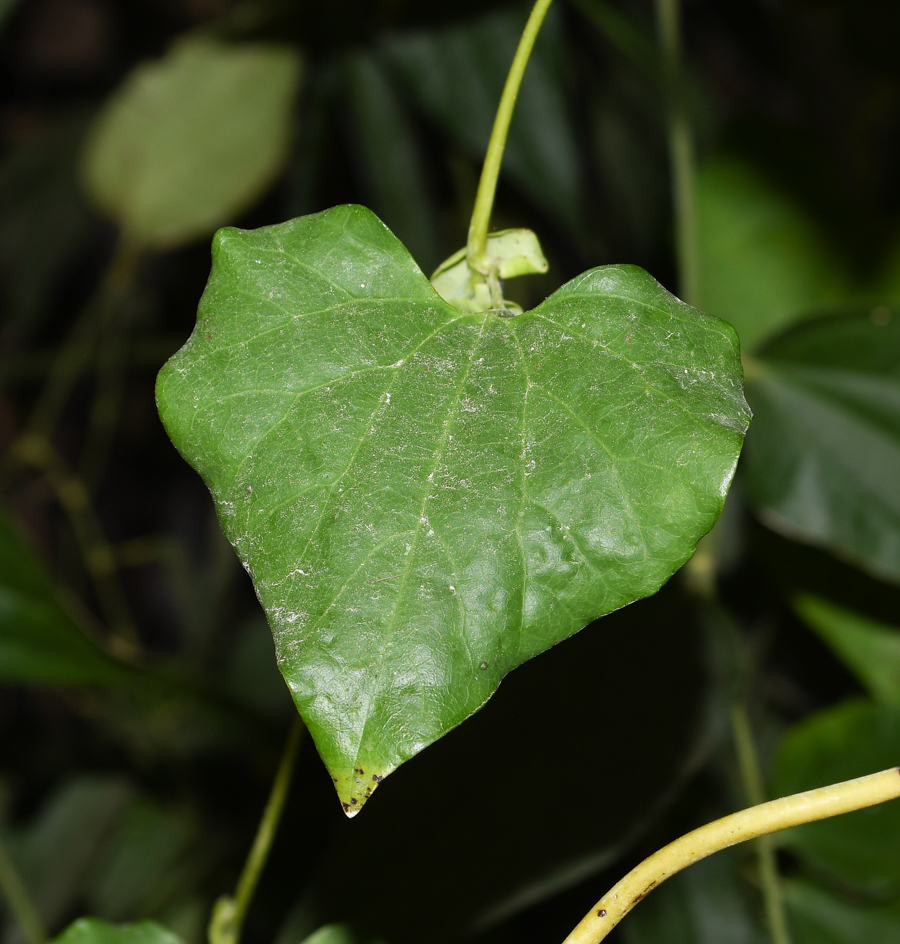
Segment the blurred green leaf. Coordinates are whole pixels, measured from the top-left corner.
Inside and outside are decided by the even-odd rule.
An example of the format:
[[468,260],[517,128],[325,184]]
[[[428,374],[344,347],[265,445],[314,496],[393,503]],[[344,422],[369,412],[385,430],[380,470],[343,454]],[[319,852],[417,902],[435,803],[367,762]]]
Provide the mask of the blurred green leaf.
[[343,61],[344,80],[354,121],[353,126],[358,146],[355,151],[363,161],[363,176],[372,197],[372,207],[407,246],[421,268],[428,271],[435,265],[439,257],[436,232],[436,212],[430,192],[421,145],[404,106],[389,76],[376,56],[368,52],[357,52],[346,56]]
[[58,936],[54,940],[54,944],[183,944],[180,938],[167,928],[153,921],[142,921],[131,924],[115,925],[97,918],[85,917],[77,920]]
[[157,917],[161,909],[182,896],[183,890],[198,883],[197,864],[189,854],[193,837],[190,819],[176,810],[166,809],[146,799],[140,798],[130,804],[86,884],[86,901],[91,911],[113,921],[124,921],[153,914]]
[[900,627],[888,626],[813,596],[805,595],[795,599],[794,608],[808,625],[815,630],[864,685],[875,700],[892,705],[900,705]]
[[482,706],[508,672],[598,617],[657,590],[688,557],[720,512],[749,418],[741,389],[736,337],[731,327],[682,304],[637,267],[605,267],[579,275],[531,312],[508,319],[492,313],[463,314],[440,298],[401,244],[369,210],[345,206],[253,232],[222,230],[214,241],[214,267],[190,341],[162,370],[156,388],[161,415],[172,440],[213,491],[223,528],[250,573],[273,629],[282,671],[348,812],[356,812],[384,777]]
[[769,525],[789,535],[826,547],[884,578],[900,582],[900,326],[900,317],[880,308],[871,313],[836,315],[799,325],[769,345],[747,368],[748,396],[755,418],[748,440],[745,461],[748,491]]
[[[525,8],[493,13],[470,22],[436,30],[396,33],[384,41],[386,61],[405,81],[410,95],[416,100],[423,112],[457,140],[464,151],[480,164],[483,159],[503,86],[525,22]],[[504,155],[503,174],[516,183],[539,208],[583,237],[589,235],[583,208],[583,184],[574,122],[566,90],[566,57],[558,11],[550,10],[538,39],[523,80]]]
[[[773,781],[773,796],[784,796],[862,776],[897,766],[900,755],[900,709],[892,706],[880,706],[864,700],[852,700],[816,714],[798,724],[786,736],[778,753]],[[880,895],[900,893],[900,858],[896,853],[900,840],[900,803],[895,801],[827,820],[794,828],[779,834],[780,841],[819,871],[843,883]]]
[[83,178],[88,192],[99,208],[115,220],[129,238],[148,248],[171,248],[211,232],[248,207],[273,181],[286,160],[291,134],[291,111],[301,73],[299,56],[288,47],[257,44],[232,45],[197,35],[181,40],[160,60],[138,66],[106,103],[90,134],[84,155]]
[[109,842],[132,801],[133,792],[127,783],[118,778],[80,776],[63,783],[44,805],[30,825],[11,836],[10,848],[45,926],[52,927],[68,917],[82,899],[92,870],[102,858]]
[[747,885],[742,883],[737,871],[734,852],[723,851],[694,865],[665,882],[660,888],[656,889],[625,918],[621,927],[625,944],[767,944],[768,939],[759,926],[754,910],[746,897]]
[[0,511],[0,678],[8,681],[31,684],[72,685],[90,684],[109,685],[125,685],[134,677],[132,670],[114,660],[89,638],[60,604],[52,582],[37,559],[20,539],[4,513]]
[[699,307],[730,322],[737,328],[743,350],[750,351],[775,331],[825,305],[844,299],[847,291],[847,277],[805,213],[749,166],[726,158],[707,163],[698,174],[696,196],[700,282]]
[[358,940],[347,925],[339,924],[328,924],[318,929],[305,939],[301,944],[358,944]]
[[794,944],[896,944],[900,939],[900,904],[875,905],[852,902],[808,882],[795,880],[783,884]]

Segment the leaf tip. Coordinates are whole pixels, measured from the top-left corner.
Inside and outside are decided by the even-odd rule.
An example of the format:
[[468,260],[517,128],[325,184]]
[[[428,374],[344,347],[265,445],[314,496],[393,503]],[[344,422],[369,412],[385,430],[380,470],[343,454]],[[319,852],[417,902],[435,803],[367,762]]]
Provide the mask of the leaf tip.
[[342,809],[348,818],[352,818],[357,815],[387,774],[380,774],[367,771],[362,767],[357,766],[344,775],[333,778],[335,783]]

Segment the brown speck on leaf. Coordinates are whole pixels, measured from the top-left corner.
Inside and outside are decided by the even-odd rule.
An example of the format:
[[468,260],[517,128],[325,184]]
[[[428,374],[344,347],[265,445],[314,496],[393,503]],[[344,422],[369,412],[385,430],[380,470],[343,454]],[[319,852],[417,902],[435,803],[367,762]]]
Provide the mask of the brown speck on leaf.
[[489,666],[487,662],[483,662],[479,665],[482,670],[485,670],[489,668]]
[[630,343],[629,344],[633,343],[633,334],[629,333],[625,338],[626,343]]
[[357,800],[356,798],[351,798],[350,800],[350,804],[352,805],[356,805],[358,801]]
[[384,777],[377,774],[373,774],[372,779],[373,781],[377,783],[381,783],[383,781]]
[[607,917],[607,911],[604,909],[602,909],[597,912],[598,917],[603,918]]

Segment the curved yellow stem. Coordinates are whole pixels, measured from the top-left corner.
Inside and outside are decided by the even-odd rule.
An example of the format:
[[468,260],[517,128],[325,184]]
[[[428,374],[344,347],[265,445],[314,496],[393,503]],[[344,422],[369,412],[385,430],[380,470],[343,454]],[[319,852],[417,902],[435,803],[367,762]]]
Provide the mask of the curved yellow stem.
[[823,819],[875,805],[900,796],[900,768],[892,768],[879,773],[768,802],[729,815],[697,829],[676,840],[643,861],[601,898],[565,940],[564,944],[598,944],[638,902],[665,880],[695,862],[727,847],[790,827]]

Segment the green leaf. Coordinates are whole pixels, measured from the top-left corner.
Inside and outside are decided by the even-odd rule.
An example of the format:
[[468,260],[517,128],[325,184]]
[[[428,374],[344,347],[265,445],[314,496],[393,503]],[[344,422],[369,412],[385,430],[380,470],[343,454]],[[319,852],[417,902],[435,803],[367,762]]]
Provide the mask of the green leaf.
[[[879,706],[864,700],[852,700],[812,716],[793,728],[782,743],[777,759],[773,787],[774,796],[784,796],[862,776],[896,766],[900,757],[900,708]],[[900,803],[890,802],[875,807],[792,829],[780,834],[781,841],[818,870],[841,882],[880,895],[897,892],[900,888],[900,862],[895,851],[900,837]]]
[[115,925],[94,917],[83,917],[74,922],[54,939],[54,944],[183,944],[181,938],[162,925],[152,921],[141,921],[130,924]]
[[[529,229],[511,229],[489,234],[487,240],[487,262],[502,280],[529,274],[544,273],[548,271],[548,265],[536,235]],[[431,277],[431,283],[440,296],[460,310],[471,312],[488,310],[493,307],[489,288],[484,280],[470,282],[472,273],[467,262],[467,249],[464,247],[442,263]],[[522,311],[518,306],[507,303],[512,311]]]
[[732,323],[736,327],[744,350],[752,350],[764,339],[793,320],[845,297],[847,278],[809,219],[800,209],[749,166],[733,160],[721,159],[706,164],[698,174],[696,195],[700,278],[700,307]]
[[401,244],[370,211],[346,206],[253,232],[223,230],[214,241],[214,266],[192,337],[160,374],[157,391],[161,416],[176,447],[203,476],[213,494],[224,530],[250,573],[273,630],[281,669],[348,812],[355,812],[385,775],[481,707],[511,669],[577,631],[592,619],[656,591],[686,559],[720,512],[747,424],[736,339],[730,326],[685,306],[635,266],[593,269],[564,286],[535,310],[514,318],[462,313],[440,298]]
[[89,638],[60,604],[52,582],[37,559],[20,539],[4,513],[0,512],[0,680],[33,684],[70,685],[92,684],[109,685],[126,685],[133,675],[132,670],[114,660]]
[[253,203],[272,182],[286,160],[291,128],[291,110],[301,72],[298,54],[286,47],[258,44],[231,45],[199,35],[179,41],[163,59],[138,66],[104,106],[90,135],[84,156],[83,177],[87,191],[100,209],[114,219],[131,239],[148,248],[172,248],[213,231]]
[[768,346],[748,370],[748,395],[756,418],[748,442],[745,466],[749,493],[770,526],[790,535],[828,548],[886,579],[900,581],[900,404],[900,317],[872,318],[866,313],[830,316],[800,325]]
[[813,596],[804,595],[795,600],[794,607],[803,620],[819,634],[826,643],[857,677],[874,699],[885,704],[900,706],[900,628],[883,624]]
[[808,882],[795,880],[784,883],[784,895],[789,914],[794,944],[895,944],[900,938],[900,904],[870,905],[849,901]]
[[[427,116],[444,128],[479,165],[484,156],[500,97],[527,15],[525,8],[495,12],[472,21],[444,28],[395,33],[382,45],[386,63],[404,79],[410,94]],[[576,127],[566,89],[567,56],[558,13],[551,8],[526,69],[505,148],[503,171],[539,208],[577,234],[591,235],[584,215],[583,186]]]

